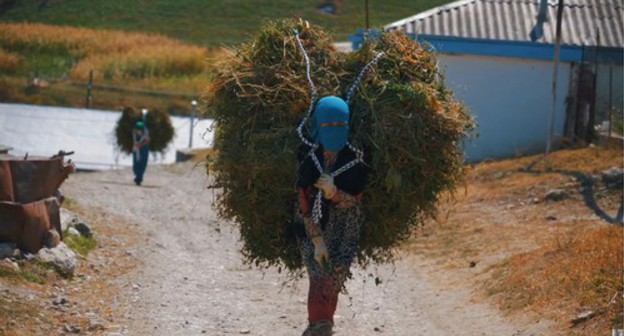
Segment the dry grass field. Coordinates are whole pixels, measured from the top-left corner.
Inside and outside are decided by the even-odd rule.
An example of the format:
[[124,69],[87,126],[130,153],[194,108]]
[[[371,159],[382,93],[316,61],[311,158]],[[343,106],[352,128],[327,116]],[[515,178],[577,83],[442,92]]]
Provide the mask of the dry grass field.
[[[434,260],[442,267],[457,271],[457,276],[449,280],[449,286],[470,285],[478,289],[480,296],[492,299],[510,316],[531,315],[553,320],[564,335],[611,335],[611,328],[623,328],[623,231],[621,226],[608,223],[595,214],[604,210],[604,216],[615,217],[622,204],[622,189],[606,189],[599,178],[590,183],[584,178],[599,177],[601,171],[613,167],[623,167],[622,148],[594,148],[559,151],[551,154],[547,162],[540,156],[484,163],[469,168],[466,187],[441,205],[438,219],[426,225],[410,246],[411,251],[422,254]],[[545,201],[546,192],[554,189],[564,190],[567,197],[560,201]],[[574,321],[580,313],[593,313],[586,321]]]

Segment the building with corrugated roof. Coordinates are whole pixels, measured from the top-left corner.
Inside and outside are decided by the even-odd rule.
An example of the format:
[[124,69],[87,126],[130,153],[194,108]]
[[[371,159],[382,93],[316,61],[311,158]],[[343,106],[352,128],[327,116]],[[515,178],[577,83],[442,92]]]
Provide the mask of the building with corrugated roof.
[[[446,83],[469,108],[476,117],[479,125],[479,138],[466,146],[467,158],[471,161],[536,153],[544,150],[548,138],[551,115],[554,110],[554,130],[556,138],[566,137],[575,140],[591,140],[596,127],[611,127],[604,121],[622,120],[623,64],[624,51],[623,0],[563,0],[559,63],[556,79],[556,100],[553,95],[554,57],[558,0],[544,2],[547,21],[542,24],[543,31],[533,42],[529,35],[536,25],[541,0],[461,0],[388,24],[382,28],[387,31],[401,30],[417,40],[426,43],[438,53],[439,63],[445,74]],[[360,31],[351,38],[355,49],[363,40],[364,32]]]

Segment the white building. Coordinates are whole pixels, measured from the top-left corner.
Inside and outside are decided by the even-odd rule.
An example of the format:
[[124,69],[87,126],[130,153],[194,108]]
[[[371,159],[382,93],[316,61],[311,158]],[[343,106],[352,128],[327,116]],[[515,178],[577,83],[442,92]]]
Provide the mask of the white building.
[[[384,26],[385,31],[402,30],[417,40],[430,45],[438,54],[439,63],[445,74],[446,84],[477,118],[479,138],[466,146],[467,160],[478,161],[488,158],[499,158],[536,153],[544,150],[548,136],[551,115],[554,110],[554,130],[556,138],[566,137],[576,140],[591,140],[591,130],[609,117],[610,110],[621,117],[623,101],[623,4],[621,0],[565,0],[562,15],[561,42],[555,100],[552,93],[553,82],[555,33],[558,0],[549,0],[547,8],[548,20],[543,26],[543,37],[533,42],[528,35],[535,25],[540,4],[540,0],[460,0]],[[350,38],[355,50],[363,40],[363,30]]]

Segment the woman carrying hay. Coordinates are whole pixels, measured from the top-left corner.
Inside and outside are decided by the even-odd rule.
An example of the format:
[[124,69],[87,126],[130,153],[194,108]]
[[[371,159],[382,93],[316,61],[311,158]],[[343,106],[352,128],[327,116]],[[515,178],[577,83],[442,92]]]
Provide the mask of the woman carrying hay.
[[[302,145],[299,151],[299,173],[297,186],[299,190],[298,215],[298,222],[302,223],[305,233],[298,236],[298,243],[309,278],[308,309],[309,326],[302,336],[323,335],[332,335],[333,317],[336,310],[339,293],[350,276],[350,267],[357,253],[359,236],[363,218],[360,209],[362,196],[367,182],[368,168],[362,161],[358,153],[348,146],[349,108],[346,102],[338,97],[331,96],[320,99],[313,115],[313,135],[316,146]],[[315,206],[315,196],[320,190],[323,199]],[[317,163],[322,167],[322,174]]]
[[[210,171],[215,173],[215,184],[224,189],[217,201],[219,216],[239,224],[245,258],[256,265],[277,266],[296,272],[305,267],[309,277],[308,310],[309,325],[303,335],[331,335],[339,295],[350,275],[350,266],[355,260],[363,266],[370,262],[386,262],[394,259],[394,248],[409,238],[413,229],[435,212],[440,193],[454,190],[463,178],[463,151],[460,146],[475,124],[466,109],[445,86],[433,54],[402,33],[383,33],[353,53],[339,55],[320,27],[310,28],[307,23],[286,20],[267,24],[252,42],[242,45],[220,69],[215,83],[209,87],[207,99],[209,110],[220,128],[215,134],[215,156],[210,161]],[[305,60],[305,78],[310,89],[308,109],[303,119],[301,94],[304,90],[301,57]],[[324,98],[318,100],[313,75],[319,80]],[[291,36],[294,30],[294,41],[300,52],[295,52],[285,36]],[[375,73],[367,79],[363,77],[374,65]],[[344,99],[324,95],[339,92]],[[291,131],[296,123],[299,140]],[[299,31],[306,33],[302,41]],[[307,54],[304,43],[312,53]],[[359,98],[352,101],[356,91]],[[352,143],[364,149],[360,151]]]
[[140,112],[131,107],[127,107],[122,110],[121,116],[118,120],[115,128],[115,132],[117,148],[122,152],[127,154],[132,155],[132,162],[134,177],[134,181],[136,185],[141,185],[148,163],[150,152],[164,152],[168,147],[172,140],[175,133],[170,117],[167,113],[156,109],[152,110],[148,113],[147,109],[144,109]]
[[132,134],[133,142],[133,171],[135,176],[134,181],[136,185],[140,186],[143,180],[143,177],[147,167],[149,155],[149,150],[150,138],[149,133],[143,121],[137,121],[134,126]]

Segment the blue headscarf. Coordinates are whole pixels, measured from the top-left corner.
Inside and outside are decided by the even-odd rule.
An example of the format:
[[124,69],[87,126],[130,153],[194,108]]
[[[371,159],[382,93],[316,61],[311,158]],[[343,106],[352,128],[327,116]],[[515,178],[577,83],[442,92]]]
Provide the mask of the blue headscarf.
[[339,152],[346,144],[348,140],[349,107],[347,103],[341,98],[333,96],[330,96],[320,99],[315,108],[313,116],[313,122],[312,129],[315,142],[323,145],[324,150],[335,152]]

